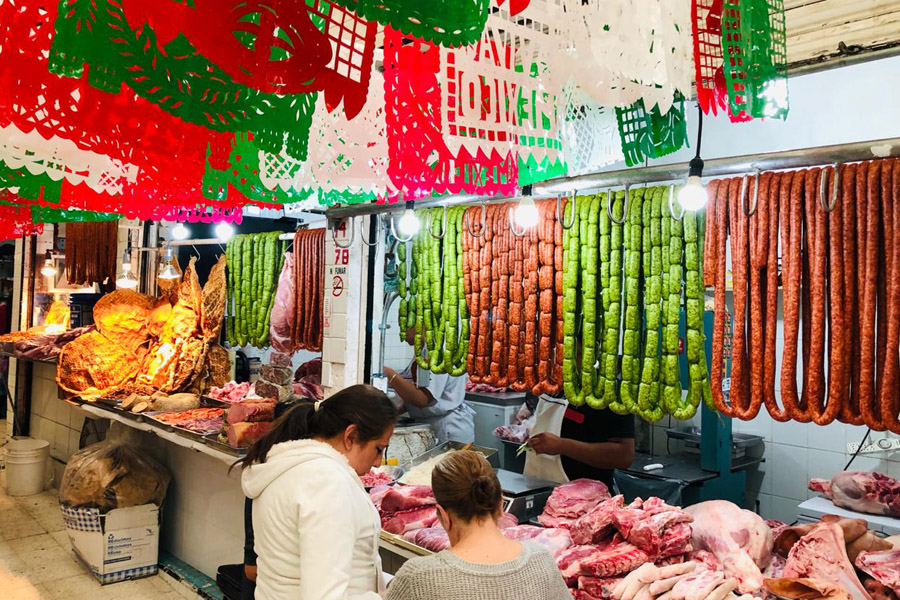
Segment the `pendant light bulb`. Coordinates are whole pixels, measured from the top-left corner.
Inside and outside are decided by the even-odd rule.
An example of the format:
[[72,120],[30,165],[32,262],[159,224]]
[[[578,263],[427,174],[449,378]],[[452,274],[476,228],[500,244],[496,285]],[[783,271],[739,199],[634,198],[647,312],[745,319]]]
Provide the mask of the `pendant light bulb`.
[[40,272],[43,275],[47,277],[51,277],[55,276],[58,272],[53,258],[50,250],[46,251],[44,265],[41,267]]
[[683,210],[694,212],[703,209],[706,205],[708,201],[707,191],[702,184],[699,176],[691,175],[688,179],[686,184],[680,191],[678,195],[678,200]]
[[183,240],[187,239],[190,235],[190,231],[183,223],[179,222],[171,231],[172,239],[177,240]]
[[222,243],[226,243],[233,237],[234,233],[234,229],[229,223],[221,222],[216,226],[215,231],[218,241]]
[[131,270],[131,254],[129,250],[127,250],[123,253],[122,272],[122,276],[116,280],[116,285],[118,288],[133,289],[138,286],[138,281]]
[[514,217],[516,222],[520,227],[528,229],[532,228],[537,225],[539,217],[538,209],[535,205],[533,197],[529,196],[525,196],[520,201],[514,212]]
[[170,246],[166,245],[162,260],[165,264],[158,274],[159,279],[170,280],[179,279],[179,274],[172,264],[173,258],[173,253]]
[[406,237],[410,237],[416,235],[419,231],[421,224],[413,209],[413,201],[407,201],[405,210],[398,223],[398,229],[400,233]]
[[695,212],[704,208],[707,204],[708,200],[707,191],[703,186],[701,180],[704,164],[700,154],[702,141],[703,112],[698,103],[698,128],[696,148],[696,154],[689,164],[689,174],[686,184],[679,192],[678,197],[678,201],[683,210]]

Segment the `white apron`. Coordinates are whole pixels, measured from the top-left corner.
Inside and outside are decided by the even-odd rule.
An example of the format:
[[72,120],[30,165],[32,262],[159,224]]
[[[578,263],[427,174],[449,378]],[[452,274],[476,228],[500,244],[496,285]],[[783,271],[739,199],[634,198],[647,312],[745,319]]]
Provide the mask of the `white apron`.
[[[568,404],[566,398],[556,398],[542,394],[535,410],[535,422],[531,431],[531,436],[541,433],[549,433],[559,436]],[[527,451],[524,471],[524,475],[560,483],[567,483],[569,479],[563,468],[560,455],[539,455],[533,451]]]

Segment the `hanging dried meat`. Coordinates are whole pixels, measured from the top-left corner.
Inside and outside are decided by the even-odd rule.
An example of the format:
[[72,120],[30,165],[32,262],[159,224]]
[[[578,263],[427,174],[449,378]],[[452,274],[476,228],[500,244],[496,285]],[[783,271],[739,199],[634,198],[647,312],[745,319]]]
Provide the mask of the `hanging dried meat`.
[[295,235],[293,259],[294,306],[293,325],[291,336],[291,345],[293,350],[303,349],[311,351],[320,351],[322,346],[325,256],[325,229],[299,230]]
[[65,254],[66,274],[69,284],[85,285],[102,284],[108,280],[113,281],[116,275],[116,268],[118,236],[118,223],[114,221],[71,223],[66,224],[66,239]]
[[227,382],[230,367],[227,353],[216,343],[221,326],[225,298],[224,257],[215,265],[205,288],[200,288],[192,257],[182,280],[169,295],[157,299],[129,290],[117,290],[101,298],[94,307],[96,330],[81,336],[65,346],[59,356],[57,379],[60,388],[69,394],[91,401],[101,397],[126,396],[131,393],[149,395],[157,391],[169,393],[185,392],[204,393],[209,387]]

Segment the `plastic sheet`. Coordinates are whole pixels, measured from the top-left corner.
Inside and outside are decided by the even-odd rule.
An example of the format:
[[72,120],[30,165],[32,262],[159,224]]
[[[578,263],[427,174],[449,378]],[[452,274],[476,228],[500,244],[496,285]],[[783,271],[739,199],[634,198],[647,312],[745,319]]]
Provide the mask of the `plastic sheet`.
[[70,458],[60,484],[59,497],[60,503],[72,508],[97,508],[104,512],[114,509],[151,504],[162,505],[171,477],[167,469],[152,458],[133,440],[138,434],[125,425],[114,422],[110,427],[106,440],[82,449]]
[[722,24],[722,45],[725,64],[724,73],[730,109],[733,114],[739,115],[743,112],[755,118],[786,118],[789,110],[786,68],[786,40],[784,8],[782,0],[724,0]]
[[[406,40],[400,33],[389,28],[385,32],[385,67],[387,118],[391,181],[415,197],[432,193],[455,193],[514,194],[517,185],[563,172],[561,153],[562,88],[559,81],[547,69],[548,58],[556,42],[548,15],[549,2],[533,0],[516,18],[503,8],[491,11],[481,42],[462,48],[441,48],[422,40]],[[520,166],[527,168],[524,178]]]
[[134,182],[137,175],[137,167],[102,155],[80,149],[71,141],[56,137],[46,139],[34,131],[24,133],[12,124],[0,128],[0,159],[11,169],[24,169],[33,175],[45,175],[53,181],[58,181],[65,177],[71,183],[83,183],[98,191],[115,194],[122,193],[124,186],[129,182]]
[[616,113],[613,108],[604,107],[572,82],[566,87],[566,118],[563,129],[564,154],[568,168],[568,173],[573,175],[588,172],[624,160],[622,149],[617,127]]
[[204,127],[187,123],[171,115],[127,89],[116,95],[100,91],[81,80],[57,77],[48,72],[48,59],[57,5],[53,3],[43,5],[22,0],[5,0],[0,6],[0,81],[4,92],[0,97],[0,126],[14,125],[24,133],[36,132],[45,139],[61,138],[72,141],[78,148],[140,167],[144,179],[154,179],[153,173],[161,173],[168,189],[190,193],[199,192],[199,182],[206,160],[207,146],[212,147],[215,156],[227,161],[230,133],[215,132]]
[[[303,160],[306,155],[310,124],[316,93],[281,95],[259,91],[236,81],[207,57],[185,35],[176,35],[167,41],[168,26],[160,36],[151,24],[160,22],[158,17],[149,22],[128,20],[126,7],[145,17],[151,12],[141,3],[118,3],[111,0],[62,0],[65,11],[57,14],[49,64],[50,72],[78,79],[86,74],[88,83],[96,88],[117,94],[125,83],[141,96],[181,119],[218,131],[252,131],[260,148],[279,153],[283,148],[290,155]],[[168,16],[179,7],[176,3],[166,2]],[[233,32],[217,29],[214,34],[223,37]],[[191,29],[208,25],[200,20]],[[179,26],[177,19],[170,27]]]
[[266,189],[298,192],[315,190],[319,192],[318,203],[328,204],[333,192],[339,192],[345,200],[364,201],[387,195],[390,188],[387,159],[388,151],[386,132],[383,80],[381,73],[373,69],[369,95],[361,111],[352,120],[340,111],[327,112],[321,99],[313,117],[309,157],[304,163],[284,154],[276,154],[259,151],[259,177]]
[[602,105],[624,107],[641,100],[648,109],[658,106],[661,114],[667,113],[677,93],[691,95],[693,72],[690,4],[686,2],[672,2],[653,0],[642,2],[640,10],[635,10],[633,4],[600,2],[583,3],[579,0],[557,0],[547,3],[560,8],[552,11],[560,50],[551,56],[550,71],[566,77],[573,75],[580,87]]
[[661,114],[659,108],[655,107],[648,112],[641,99],[629,108],[615,108],[626,163],[629,167],[639,165],[647,159],[657,158],[676,151],[687,143],[687,131],[683,99],[679,99],[666,114]]
[[[488,15],[490,0],[334,0],[337,4],[353,10],[367,19],[378,22],[402,33],[441,45],[456,46],[474,43],[480,38]],[[527,6],[529,0],[511,0],[511,4],[515,4],[516,8]]]

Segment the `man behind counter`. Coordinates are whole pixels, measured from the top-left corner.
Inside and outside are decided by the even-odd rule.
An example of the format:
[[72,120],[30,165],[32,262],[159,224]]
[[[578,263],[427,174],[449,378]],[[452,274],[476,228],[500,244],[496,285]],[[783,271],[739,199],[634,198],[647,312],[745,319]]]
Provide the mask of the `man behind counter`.
[[[633,415],[619,415],[609,410],[598,410],[585,406],[575,407],[571,405],[565,406],[565,400],[544,396],[538,397],[528,394],[518,417],[523,418],[533,410],[537,413],[538,419],[527,444],[537,455],[557,458],[568,480],[586,478],[602,481],[612,490],[614,469],[628,469],[634,459],[635,447],[634,437],[635,431]],[[541,414],[558,407],[562,419],[541,419]],[[540,475],[554,480],[560,477],[552,477],[553,467]]]

